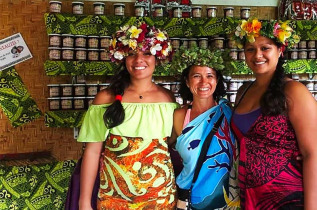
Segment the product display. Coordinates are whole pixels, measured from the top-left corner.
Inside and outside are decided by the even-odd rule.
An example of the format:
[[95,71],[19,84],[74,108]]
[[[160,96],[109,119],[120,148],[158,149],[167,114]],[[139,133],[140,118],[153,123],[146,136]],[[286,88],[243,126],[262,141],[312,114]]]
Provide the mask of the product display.
[[83,35],[75,35],[75,47],[78,48],[85,48],[86,46],[86,42],[87,36]]
[[103,15],[104,13],[105,7],[105,3],[99,2],[95,2],[94,4],[93,2],[94,10],[94,14],[97,15]]
[[82,2],[72,2],[72,8],[73,14],[80,15],[82,15],[84,10],[84,3]]
[[192,17],[197,18],[203,17],[202,16],[202,7],[200,6],[193,6],[192,9]]
[[74,35],[70,34],[64,34],[60,35],[62,36],[62,47],[66,47],[73,48],[74,46]]
[[138,17],[144,17],[145,15],[145,5],[144,5],[138,4],[140,5],[135,5],[135,16]]
[[207,16],[208,18],[212,18],[217,17],[217,7],[211,6],[212,7],[207,7]]
[[61,48],[57,47],[50,47],[48,48],[49,52],[49,59],[52,60],[60,60],[61,58]]
[[225,7],[224,10],[224,17],[226,18],[230,17],[234,17],[234,7]]
[[52,47],[60,47],[61,45],[61,38],[60,34],[51,34],[47,35],[49,36],[49,46]]
[[51,1],[49,2],[50,6],[50,12],[53,13],[61,13],[62,6],[62,2],[60,1]]
[[124,16],[125,10],[125,4],[121,3],[116,3],[112,6],[114,6],[114,14],[117,16]]

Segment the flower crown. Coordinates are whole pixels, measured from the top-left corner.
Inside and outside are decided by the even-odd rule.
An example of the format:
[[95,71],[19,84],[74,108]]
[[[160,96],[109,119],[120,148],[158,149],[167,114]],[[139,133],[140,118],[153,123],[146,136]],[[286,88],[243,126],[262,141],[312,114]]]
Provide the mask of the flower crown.
[[246,41],[252,44],[255,40],[255,37],[262,36],[269,37],[267,38],[274,39],[278,43],[280,43],[283,47],[292,48],[294,44],[299,42],[300,38],[292,28],[288,25],[290,21],[285,21],[285,22],[273,20],[269,21],[260,21],[256,18],[251,18],[247,20],[242,20],[237,27],[235,33],[233,37],[237,42],[239,48],[242,48]]
[[148,50],[150,51],[152,55],[156,56],[160,60],[164,60],[169,57],[170,53],[172,52],[172,48],[170,43],[166,32],[155,28],[154,26],[152,27],[143,22],[141,22],[138,27],[131,25],[133,26],[126,25],[122,27],[113,35],[113,39],[111,40],[111,44],[109,48],[111,56],[112,61],[120,62],[124,60],[124,58],[128,56],[130,50],[137,51],[135,50],[140,50],[144,52]]
[[193,65],[206,66],[218,71],[222,71],[223,74],[231,73],[233,69],[233,65],[231,65],[232,59],[226,51],[222,51],[218,49],[211,50],[207,49],[202,49],[198,47],[193,47],[189,49],[182,47],[173,55],[171,66],[171,71],[176,75],[181,74],[184,70]]

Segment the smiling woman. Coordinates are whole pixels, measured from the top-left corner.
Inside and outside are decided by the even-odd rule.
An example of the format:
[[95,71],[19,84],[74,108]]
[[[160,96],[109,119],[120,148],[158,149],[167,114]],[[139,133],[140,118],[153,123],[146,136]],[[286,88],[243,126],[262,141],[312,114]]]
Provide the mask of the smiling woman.
[[176,190],[173,169],[167,147],[167,138],[171,135],[174,109],[178,107],[173,94],[168,90],[157,85],[152,82],[152,76],[155,69],[155,64],[168,58],[171,52],[171,47],[166,32],[160,30],[141,22],[138,26],[125,26],[115,33],[110,46],[111,60],[122,64],[121,72],[114,76],[108,89],[104,89],[97,94],[85,117],[79,136],[78,141],[87,143],[83,158],[81,176],[79,209],[87,210],[92,209],[90,203],[93,184],[97,173],[100,158],[100,186],[97,203],[97,209],[173,209],[175,205],[175,196]]

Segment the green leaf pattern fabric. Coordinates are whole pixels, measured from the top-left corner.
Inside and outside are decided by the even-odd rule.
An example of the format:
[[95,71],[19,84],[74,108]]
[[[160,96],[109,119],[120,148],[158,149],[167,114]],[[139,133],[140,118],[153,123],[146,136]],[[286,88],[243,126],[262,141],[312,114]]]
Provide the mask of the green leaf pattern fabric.
[[10,210],[27,209],[31,210],[44,209],[64,209],[64,205],[66,197],[70,178],[77,162],[73,160],[67,160],[65,161],[55,162],[47,164],[20,166],[9,166],[0,165],[0,210]]
[[69,127],[73,128],[76,127],[80,127],[83,121],[86,111],[87,110],[71,110],[65,111],[49,111],[45,112],[45,125],[48,127]]
[[32,121],[40,117],[42,114],[40,110],[35,102],[30,95],[20,77],[13,67],[7,69],[0,72],[0,105],[3,111],[11,122],[12,126],[17,127],[24,124]]

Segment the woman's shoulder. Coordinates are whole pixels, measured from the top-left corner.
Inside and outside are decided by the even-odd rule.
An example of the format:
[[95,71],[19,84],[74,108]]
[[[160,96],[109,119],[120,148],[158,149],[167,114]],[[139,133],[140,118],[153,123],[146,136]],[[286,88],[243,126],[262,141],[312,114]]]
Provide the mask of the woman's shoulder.
[[156,85],[157,87],[158,92],[157,90],[158,97],[157,95],[158,98],[157,99],[163,102],[174,102],[176,101],[174,95],[175,94],[171,91],[165,88],[160,86],[161,85]]
[[115,97],[109,89],[104,89],[100,91],[99,91],[95,97],[93,101],[93,103],[94,105],[109,104],[113,103],[115,99]]
[[285,85],[284,90],[286,95],[289,97],[297,97],[302,95],[300,94],[310,94],[310,93],[305,85],[300,82],[289,79],[287,79]]

